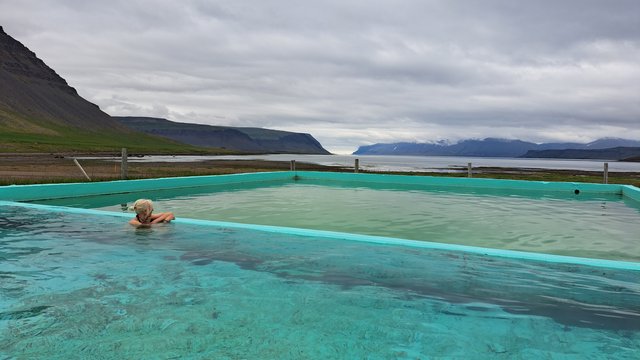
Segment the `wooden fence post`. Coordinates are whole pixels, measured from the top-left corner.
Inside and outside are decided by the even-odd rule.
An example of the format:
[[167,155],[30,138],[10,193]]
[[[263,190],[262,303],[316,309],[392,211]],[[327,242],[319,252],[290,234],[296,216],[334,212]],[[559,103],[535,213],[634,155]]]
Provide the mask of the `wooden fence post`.
[[122,148],[121,168],[121,179],[126,180],[128,176],[128,172],[127,157],[128,156],[126,148]]

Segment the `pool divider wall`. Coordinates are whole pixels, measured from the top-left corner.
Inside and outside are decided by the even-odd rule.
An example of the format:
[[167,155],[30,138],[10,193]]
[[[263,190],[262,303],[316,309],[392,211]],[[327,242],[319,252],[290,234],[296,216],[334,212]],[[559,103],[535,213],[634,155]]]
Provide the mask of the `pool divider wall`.
[[353,181],[373,183],[455,187],[495,189],[527,190],[531,191],[600,194],[615,194],[628,196],[636,201],[640,201],[640,189],[630,186],[610,184],[578,183],[515,180],[502,180],[478,178],[465,178],[376,174],[298,171],[283,171],[281,172],[270,172],[201,176],[95,182],[53,184],[0,186],[0,200],[23,201],[53,199],[84,196],[159,190],[166,189],[255,182],[274,181],[286,181],[294,179],[312,179],[330,181]]
[[179,188],[205,186],[221,184],[233,184],[250,182],[281,181],[289,181],[293,175],[289,172],[262,172],[260,173],[250,173],[223,175],[180,177],[133,180],[125,180],[101,182],[68,183],[52,184],[0,186],[0,200],[22,201],[54,199],[95,195],[99,195]]
[[[182,218],[173,221],[174,225],[185,224],[223,228],[232,228],[300,236],[363,242],[386,245],[402,246],[443,251],[464,252],[487,256],[552,263],[579,265],[593,267],[640,271],[640,263],[624,261],[597,259],[510,250],[495,249],[453,244],[440,243],[376,236],[318,230],[228,222]],[[9,206],[35,209],[45,211],[104,216],[119,217],[126,221],[132,217],[132,213],[126,213],[76,208],[5,201],[0,200],[0,207]],[[158,225],[162,226],[175,226],[173,225]]]
[[308,179],[338,181],[352,181],[393,184],[422,185],[474,188],[524,190],[563,192],[574,194],[576,190],[592,194],[596,193],[603,194],[623,194],[622,185],[612,184],[581,183],[571,182],[558,182],[515,180],[509,180],[478,178],[447,177],[433,176],[415,176],[384,174],[377,174],[322,172],[296,172],[300,179]]
[[628,185],[623,185],[622,188],[622,193],[624,197],[631,199],[639,203],[640,203],[640,188],[634,186]]

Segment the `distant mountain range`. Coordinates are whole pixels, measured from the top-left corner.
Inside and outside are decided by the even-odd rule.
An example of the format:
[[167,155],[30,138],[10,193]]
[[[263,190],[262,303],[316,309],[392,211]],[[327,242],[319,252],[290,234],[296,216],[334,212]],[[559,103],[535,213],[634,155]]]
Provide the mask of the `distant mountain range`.
[[183,143],[204,147],[213,146],[225,149],[250,153],[287,153],[310,154],[331,154],[314,138],[308,134],[259,128],[216,126],[175,122],[160,118],[144,117],[114,117],[119,123],[137,131],[167,138]]
[[118,151],[125,146],[133,152],[160,153],[280,153],[285,152],[319,154],[329,154],[310,134],[297,133],[257,128],[238,128],[176,123],[164,119],[144,118],[114,118],[100,110],[98,106],[80,97],[75,89],[69,86],[66,81],[21,43],[4,32],[0,25],[0,152],[46,152],[69,151],[91,152],[98,151]]
[[635,159],[640,157],[640,147],[612,147],[614,148],[596,149],[576,149],[554,150],[531,150],[521,157],[528,158],[555,158],[578,159],[620,160],[627,161],[639,161]]
[[353,155],[410,155],[433,156],[500,157],[524,157],[596,159],[619,160],[640,156],[640,141],[615,138],[603,138],[586,144],[578,143],[548,143],[538,144],[524,141],[494,138],[487,138],[482,140],[472,139],[463,141],[453,144],[449,144],[445,142],[429,143],[412,143],[404,142],[361,146]]

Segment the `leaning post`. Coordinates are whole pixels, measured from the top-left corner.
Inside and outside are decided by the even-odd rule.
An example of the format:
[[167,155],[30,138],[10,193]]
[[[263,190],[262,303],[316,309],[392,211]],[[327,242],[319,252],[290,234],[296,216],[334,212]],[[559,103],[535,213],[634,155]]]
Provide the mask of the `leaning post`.
[[85,177],[90,181],[92,181],[91,179],[83,168],[80,164],[76,158],[73,158],[73,162],[77,165]]
[[290,171],[296,171],[296,160],[291,160],[290,163]]
[[121,168],[121,178],[122,180],[126,180],[128,176],[127,159],[128,154],[127,153],[127,148],[122,148]]
[[354,167],[354,172],[357,173],[359,172],[359,159],[356,158],[355,160]]
[[604,184],[608,184],[608,164],[606,161],[604,164],[603,181]]
[[472,176],[472,163],[470,162],[469,161],[467,170],[468,174],[468,178],[471,178]]

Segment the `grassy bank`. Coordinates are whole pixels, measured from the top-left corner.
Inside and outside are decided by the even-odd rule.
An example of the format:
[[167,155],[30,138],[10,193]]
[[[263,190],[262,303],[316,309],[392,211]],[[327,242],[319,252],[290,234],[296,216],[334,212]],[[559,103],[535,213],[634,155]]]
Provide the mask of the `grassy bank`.
[[82,129],[58,124],[40,119],[26,118],[18,114],[0,109],[0,154],[23,153],[54,153],[73,152],[78,153],[109,152],[126,147],[131,153],[198,154],[228,154],[233,152],[224,149],[196,147],[164,138],[133,131],[98,128],[92,129]]
[[155,138],[150,136],[128,135],[103,133],[85,134],[79,135],[71,133],[56,136],[37,134],[28,134],[17,132],[0,132],[0,153],[49,153],[72,152],[90,153],[97,152],[108,152],[125,147],[132,153],[197,154],[230,154],[234,152],[223,149],[197,147],[166,141],[159,141]]

